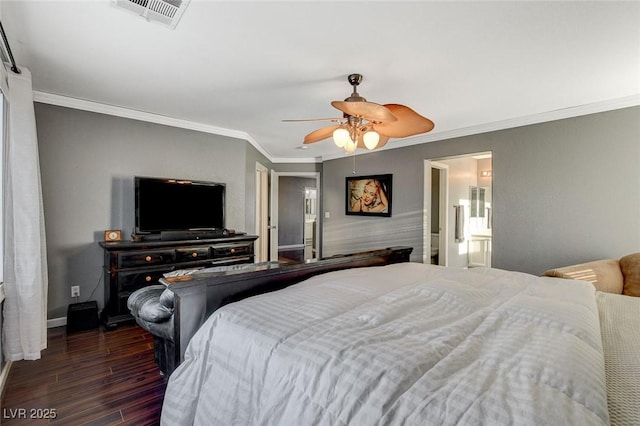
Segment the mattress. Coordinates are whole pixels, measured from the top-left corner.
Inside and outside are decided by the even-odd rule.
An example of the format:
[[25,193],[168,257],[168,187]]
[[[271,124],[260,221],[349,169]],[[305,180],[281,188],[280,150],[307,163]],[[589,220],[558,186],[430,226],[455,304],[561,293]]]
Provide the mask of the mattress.
[[640,298],[602,292],[597,292],[597,300],[600,316],[601,331],[603,342],[609,413],[612,426],[640,426],[640,350]]
[[524,425],[556,424],[603,425],[609,424],[602,343],[594,288],[589,283],[492,269],[456,269],[416,263],[405,263],[380,267],[352,269],[320,275],[286,289],[230,304],[215,312],[191,340],[183,362],[169,379],[160,421],[166,425],[271,425],[312,424],[316,425],[459,424]]

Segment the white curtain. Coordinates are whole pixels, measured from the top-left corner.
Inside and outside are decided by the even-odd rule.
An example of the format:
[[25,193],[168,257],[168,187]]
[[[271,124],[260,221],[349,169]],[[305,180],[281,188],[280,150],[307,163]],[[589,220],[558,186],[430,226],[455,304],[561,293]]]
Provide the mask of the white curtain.
[[8,137],[5,152],[5,196],[4,201],[5,227],[4,284],[6,296],[4,304],[3,339],[3,350],[7,359],[12,361],[39,359],[42,350],[46,348],[47,340],[46,332],[48,279],[46,260],[46,248],[38,150],[31,75],[28,69],[20,66],[21,74],[8,73]]

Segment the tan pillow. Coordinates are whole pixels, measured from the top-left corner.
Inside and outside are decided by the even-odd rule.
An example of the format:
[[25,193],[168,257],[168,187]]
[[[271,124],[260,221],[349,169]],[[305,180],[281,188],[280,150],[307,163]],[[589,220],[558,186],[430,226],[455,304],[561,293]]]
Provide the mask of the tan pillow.
[[622,257],[620,260],[620,266],[624,279],[624,285],[622,294],[632,296],[640,297],[640,253],[635,253]]
[[592,283],[597,290],[610,293],[621,294],[623,289],[623,278],[617,259],[605,259],[548,270],[542,274],[545,276],[587,281]]

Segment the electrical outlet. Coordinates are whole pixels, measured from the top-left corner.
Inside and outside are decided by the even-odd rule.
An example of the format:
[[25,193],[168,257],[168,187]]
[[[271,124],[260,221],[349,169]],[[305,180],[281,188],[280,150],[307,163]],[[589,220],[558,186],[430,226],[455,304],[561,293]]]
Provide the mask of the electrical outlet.
[[78,286],[71,286],[71,297],[79,297],[80,295],[80,287]]

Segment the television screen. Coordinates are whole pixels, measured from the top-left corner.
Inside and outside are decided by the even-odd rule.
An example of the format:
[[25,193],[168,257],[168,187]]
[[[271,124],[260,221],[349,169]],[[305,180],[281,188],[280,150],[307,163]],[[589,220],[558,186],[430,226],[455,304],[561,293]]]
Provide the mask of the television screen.
[[165,231],[202,230],[225,229],[225,184],[212,182],[145,177],[135,177],[135,216],[136,234],[158,233]]

